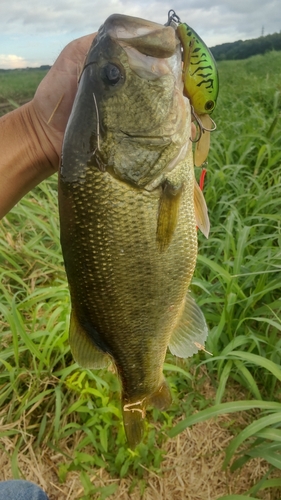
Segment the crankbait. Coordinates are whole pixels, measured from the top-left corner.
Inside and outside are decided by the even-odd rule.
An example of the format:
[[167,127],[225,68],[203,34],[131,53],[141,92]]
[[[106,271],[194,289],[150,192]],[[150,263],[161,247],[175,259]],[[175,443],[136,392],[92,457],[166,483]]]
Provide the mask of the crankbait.
[[210,116],[216,105],[219,88],[219,81],[216,63],[210,51],[204,42],[194,30],[185,23],[182,23],[179,17],[173,9],[168,12],[168,21],[165,25],[170,25],[174,27],[182,45],[183,55],[183,74],[184,94],[189,98],[191,106],[191,111],[196,121],[199,128],[199,137],[193,141],[197,143],[195,149],[195,165],[199,166],[206,161],[210,144],[210,133],[216,129],[216,125]]
[[200,115],[205,113],[209,114],[214,110],[218,95],[219,86],[218,73],[215,61],[211,53],[201,38],[196,33],[196,32],[185,23],[180,23],[177,29],[177,33],[181,41],[183,48],[183,71],[184,89],[192,104],[196,113]]
[[185,95],[189,98],[194,110],[197,115],[209,114],[214,110],[218,96],[219,86],[219,82],[218,73],[215,61],[212,54],[204,42],[196,32],[189,26],[185,23],[182,23],[176,13],[171,9],[168,14],[168,24],[174,23],[177,34],[181,42],[183,50],[183,78]]

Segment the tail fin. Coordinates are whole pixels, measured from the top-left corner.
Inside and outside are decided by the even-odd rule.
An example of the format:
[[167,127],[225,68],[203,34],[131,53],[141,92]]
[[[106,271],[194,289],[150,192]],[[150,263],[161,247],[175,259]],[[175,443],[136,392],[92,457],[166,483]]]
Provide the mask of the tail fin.
[[161,410],[167,409],[171,402],[171,393],[167,383],[164,379],[163,381],[156,391],[150,395],[138,401],[130,403],[123,401],[123,415],[124,427],[128,444],[131,449],[134,449],[141,440],[144,432],[144,421],[147,405],[152,405]]
[[131,449],[134,449],[141,440],[143,436],[144,429],[145,407],[143,406],[144,400],[133,403],[123,403],[123,415],[124,427],[127,440],[128,444]]

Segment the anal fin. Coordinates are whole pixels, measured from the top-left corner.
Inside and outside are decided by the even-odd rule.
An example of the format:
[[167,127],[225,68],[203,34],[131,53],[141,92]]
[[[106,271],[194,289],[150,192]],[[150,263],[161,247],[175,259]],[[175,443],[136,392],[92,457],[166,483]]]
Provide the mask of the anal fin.
[[72,353],[75,360],[81,367],[86,368],[93,369],[97,369],[106,368],[110,363],[110,357],[105,353],[96,347],[91,339],[87,333],[84,329],[80,324],[77,318],[74,310],[72,310],[70,320],[69,340]]
[[189,357],[196,353],[201,349],[204,349],[204,345],[208,335],[208,328],[203,314],[201,310],[189,293],[187,293],[184,310],[181,318],[171,337],[169,345],[170,352],[178,357],[185,358]]
[[148,397],[147,396],[147,401],[150,405],[154,406],[160,410],[164,410],[168,408],[170,405],[172,401],[171,392],[169,387],[165,379],[164,379],[162,383],[155,392]]

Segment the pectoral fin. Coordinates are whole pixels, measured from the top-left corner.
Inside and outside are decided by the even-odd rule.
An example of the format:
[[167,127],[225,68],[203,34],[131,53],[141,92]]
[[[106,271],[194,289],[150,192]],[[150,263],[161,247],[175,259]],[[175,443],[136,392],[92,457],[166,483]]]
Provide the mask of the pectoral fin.
[[179,323],[174,332],[170,340],[169,347],[171,353],[179,357],[184,358],[189,357],[198,352],[198,350],[203,349],[204,351],[204,344],[207,338],[208,332],[208,328],[203,313],[189,293],[188,292],[186,299],[184,311]]
[[195,179],[194,184],[194,207],[196,223],[199,228],[206,238],[208,238],[210,229],[210,224],[206,202],[203,193],[200,188],[198,184]]
[[78,321],[74,311],[72,309],[70,321],[69,340],[72,353],[75,360],[81,367],[86,368],[98,369],[107,367],[110,362],[110,357],[96,347],[85,330],[83,328]]
[[177,225],[178,219],[179,209],[181,197],[183,189],[183,185],[177,188],[175,187],[167,181],[165,181],[160,201],[158,217],[157,228],[157,233],[156,237],[159,250],[162,252],[166,250],[171,242],[173,235]]

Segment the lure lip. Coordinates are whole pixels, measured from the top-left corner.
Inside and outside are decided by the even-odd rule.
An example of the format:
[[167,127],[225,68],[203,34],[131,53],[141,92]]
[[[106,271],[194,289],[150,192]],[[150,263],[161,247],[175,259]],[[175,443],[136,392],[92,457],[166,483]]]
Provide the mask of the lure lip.
[[195,120],[199,128],[199,136],[194,139],[190,138],[190,139],[192,143],[196,143],[199,142],[202,136],[202,133],[207,132],[212,132],[216,130],[217,128],[215,121],[212,119],[210,115],[209,116],[210,119],[213,125],[213,128],[208,128],[204,126],[200,118],[194,110],[194,108],[191,104],[191,113]]

